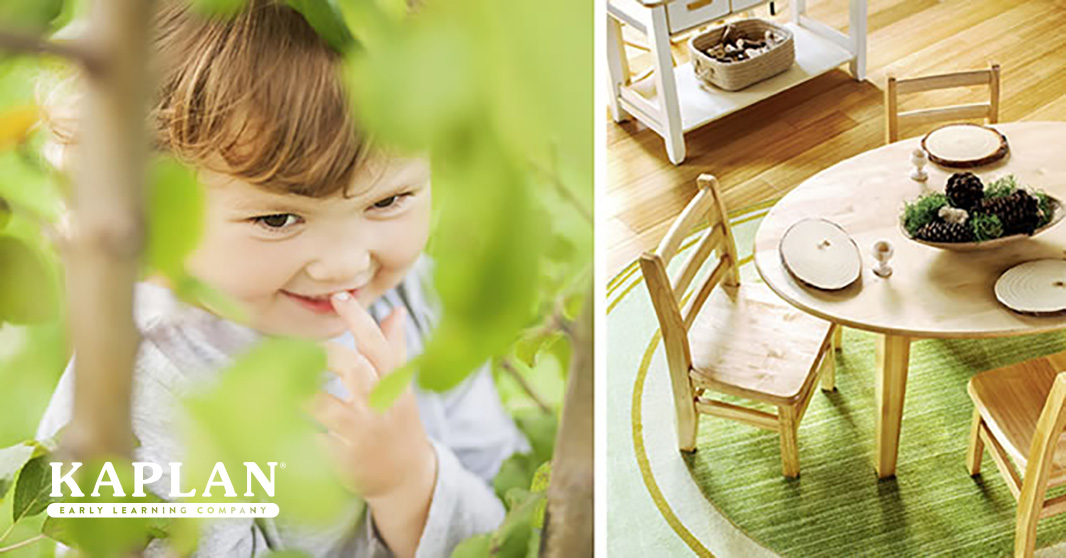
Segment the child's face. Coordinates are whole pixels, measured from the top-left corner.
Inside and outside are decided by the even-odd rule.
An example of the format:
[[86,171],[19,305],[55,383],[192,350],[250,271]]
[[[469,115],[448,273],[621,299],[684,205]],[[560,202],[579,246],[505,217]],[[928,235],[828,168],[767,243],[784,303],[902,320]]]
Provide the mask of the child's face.
[[325,340],[343,333],[346,327],[327,300],[332,293],[348,290],[366,307],[398,284],[424,249],[428,235],[431,199],[428,163],[421,159],[394,158],[365,165],[356,175],[352,198],[344,198],[342,192],[327,198],[274,194],[224,174],[202,170],[199,177],[206,186],[205,236],[187,262],[189,272],[241,302],[249,313],[252,327],[264,333]]

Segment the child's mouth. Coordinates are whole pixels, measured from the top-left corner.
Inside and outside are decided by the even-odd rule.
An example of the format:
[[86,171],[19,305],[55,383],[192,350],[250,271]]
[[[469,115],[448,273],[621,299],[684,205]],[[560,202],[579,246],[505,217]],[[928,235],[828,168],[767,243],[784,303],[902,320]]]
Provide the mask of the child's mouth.
[[[282,290],[281,292],[287,296],[313,312],[320,314],[328,314],[335,313],[330,298],[333,293],[312,296],[300,295]],[[359,289],[351,289],[347,291],[352,297],[357,298]]]

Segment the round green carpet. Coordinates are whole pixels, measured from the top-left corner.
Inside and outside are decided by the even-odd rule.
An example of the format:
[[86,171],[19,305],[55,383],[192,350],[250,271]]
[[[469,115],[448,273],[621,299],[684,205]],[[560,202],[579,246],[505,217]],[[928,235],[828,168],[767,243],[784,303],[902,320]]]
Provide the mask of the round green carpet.
[[[843,350],[838,353],[837,392],[817,392],[800,427],[801,478],[788,481],[781,476],[777,434],[713,417],[701,417],[698,451],[688,456],[676,451],[670,390],[655,318],[639,273],[630,268],[608,284],[608,537],[611,556],[661,555],[688,551],[703,555],[740,556],[779,554],[790,556],[926,556],[936,554],[1003,556],[1012,551],[1015,502],[987,454],[982,476],[969,478],[964,463],[972,406],[965,388],[968,378],[977,372],[1066,349],[1066,333],[995,340],[922,340],[912,346],[897,476],[880,482],[873,471],[875,336],[846,329]],[[751,241],[765,208],[736,213],[732,218],[742,261],[751,251]],[[1038,546],[1045,547],[1066,540],[1066,514],[1040,521]],[[743,265],[743,281],[759,281],[752,263]],[[1064,555],[1062,546],[1043,550],[1044,555]]]

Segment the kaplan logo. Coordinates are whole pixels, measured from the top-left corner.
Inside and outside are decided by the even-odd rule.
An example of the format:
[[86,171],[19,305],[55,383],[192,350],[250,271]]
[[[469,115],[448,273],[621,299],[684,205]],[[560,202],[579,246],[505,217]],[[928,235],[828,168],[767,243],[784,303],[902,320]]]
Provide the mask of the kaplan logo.
[[[91,505],[55,503],[48,505],[48,516],[80,517],[84,516],[121,517],[134,516],[157,517],[275,517],[279,511],[276,504],[240,503],[218,505],[160,504],[144,505],[116,504],[95,502]],[[62,462],[51,462],[52,479],[50,496],[54,498],[71,497],[84,497],[85,493],[73,477],[83,464],[75,461],[64,474]],[[268,462],[269,477],[255,462],[244,462],[245,472],[244,497],[255,497],[255,484],[270,498],[275,495],[275,470],[278,462]],[[200,494],[204,498],[211,498],[219,488],[225,497],[235,499],[238,495],[223,462],[215,465]],[[163,469],[161,465],[151,462],[134,462],[133,497],[146,497],[145,487],[162,479]],[[99,497],[101,488],[109,486],[114,497],[126,497],[126,492],[112,463],[105,461],[89,496]],[[169,463],[170,481],[168,500],[197,497],[197,488],[182,493],[181,463]],[[69,491],[64,495],[63,487]]]

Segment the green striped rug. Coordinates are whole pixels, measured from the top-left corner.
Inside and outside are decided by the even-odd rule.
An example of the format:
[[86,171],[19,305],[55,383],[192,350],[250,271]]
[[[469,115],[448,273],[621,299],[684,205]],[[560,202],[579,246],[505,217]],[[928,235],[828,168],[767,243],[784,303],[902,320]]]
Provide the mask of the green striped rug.
[[[875,336],[846,329],[842,354],[838,352],[837,392],[817,392],[800,428],[801,478],[787,481],[780,474],[778,438],[772,433],[713,417],[701,417],[698,451],[689,456],[676,452],[670,390],[655,318],[639,273],[629,268],[608,286],[608,538],[611,557],[690,553],[724,556],[784,555],[791,556],[924,556],[942,554],[969,556],[1004,556],[1012,551],[1015,503],[988,455],[985,459],[984,474],[974,480],[966,474],[964,460],[972,407],[964,386],[975,372],[1066,349],[1066,334],[1059,333],[1000,340],[922,340],[912,346],[897,477],[879,482],[873,469]],[[751,253],[751,243],[765,207],[732,215],[742,260]],[[1041,521],[1038,546],[1045,547],[1066,540],[1066,514]],[[742,268],[744,281],[759,281],[751,263]],[[1041,555],[1066,555],[1066,544],[1040,551]]]

